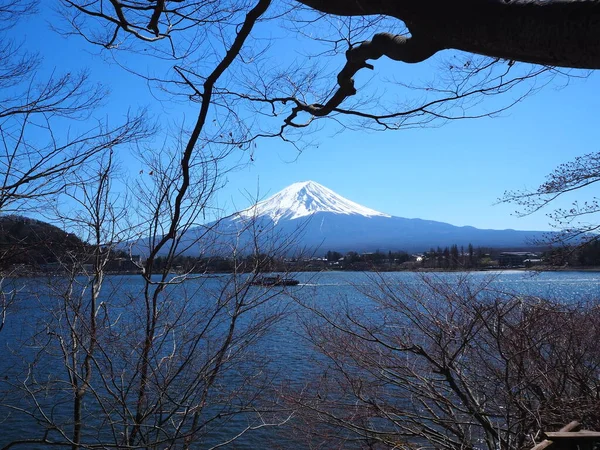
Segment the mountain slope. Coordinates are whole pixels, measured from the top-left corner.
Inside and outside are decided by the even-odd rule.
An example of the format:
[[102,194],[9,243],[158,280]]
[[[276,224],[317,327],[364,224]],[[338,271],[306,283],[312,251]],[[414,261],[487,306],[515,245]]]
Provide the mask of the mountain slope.
[[468,226],[460,227],[441,222],[419,219],[411,219],[391,216],[360,205],[339,195],[327,188],[313,181],[293,184],[265,200],[221,223],[217,228],[224,233],[238,233],[241,227],[254,222],[253,229],[261,235],[259,241],[265,243],[291,235],[299,248],[344,251],[404,250],[409,251],[422,251],[439,246],[443,247],[455,244],[466,247],[470,243],[476,246],[483,246],[507,248],[520,248],[529,247],[542,236],[543,232],[510,230],[485,230]]
[[0,219],[0,269],[16,264],[38,265],[52,263],[62,259],[67,253],[74,254],[82,253],[87,248],[86,244],[73,234],[68,233],[55,226],[45,222],[17,215],[2,215]]
[[367,217],[392,217],[390,216],[360,205],[337,194],[331,190],[313,181],[307,181],[293,184],[265,200],[239,213],[242,218],[246,219],[254,217],[269,217],[275,225],[281,220],[293,220],[323,212],[346,215],[357,215]]
[[414,252],[424,251],[438,246],[442,247],[455,245],[467,247],[469,243],[475,246],[481,246],[501,248],[520,248],[531,247],[534,240],[540,238],[541,232],[510,230],[486,230],[467,226],[459,227],[440,222],[418,219],[410,219],[398,217],[343,217],[326,213],[317,213],[305,219],[305,223],[281,222],[274,228],[286,234],[302,228],[300,243],[309,248],[319,247],[323,250],[352,251],[366,252],[378,250],[402,250]]
[[[467,226],[459,227],[441,222],[419,219],[413,219],[391,216],[358,204],[339,195],[318,183],[309,181],[293,184],[267,199],[220,222],[189,230],[182,241],[182,247],[189,247],[184,254],[192,256],[211,253],[229,255],[234,247],[243,254],[259,251],[292,254],[298,249],[325,251],[331,250],[343,252],[348,251],[402,250],[414,252],[453,245],[464,246],[468,245],[504,248],[520,248],[531,247],[533,241],[541,237],[542,232],[507,230],[485,230]],[[202,236],[201,242],[195,243],[195,236]],[[136,251],[145,253],[141,245]]]

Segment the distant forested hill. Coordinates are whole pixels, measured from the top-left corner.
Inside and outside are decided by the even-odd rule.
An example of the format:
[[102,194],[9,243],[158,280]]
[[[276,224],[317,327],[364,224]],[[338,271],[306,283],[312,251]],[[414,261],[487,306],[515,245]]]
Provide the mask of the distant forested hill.
[[87,245],[74,234],[68,233],[55,226],[45,222],[17,215],[0,216],[0,268],[5,268],[17,264],[24,264],[36,266],[62,261],[70,255],[79,255],[85,250]]

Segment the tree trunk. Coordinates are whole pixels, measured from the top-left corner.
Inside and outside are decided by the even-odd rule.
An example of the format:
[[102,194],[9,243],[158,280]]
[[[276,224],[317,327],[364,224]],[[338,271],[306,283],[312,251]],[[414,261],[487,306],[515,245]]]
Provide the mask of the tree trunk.
[[397,18],[405,22],[415,40],[425,46],[434,46],[437,50],[454,49],[495,57],[538,64],[576,68],[600,69],[600,3],[592,0],[575,1],[557,0],[537,1],[479,0],[358,0],[353,2],[320,0],[297,0],[305,5],[325,13],[347,16],[359,16],[379,14]]

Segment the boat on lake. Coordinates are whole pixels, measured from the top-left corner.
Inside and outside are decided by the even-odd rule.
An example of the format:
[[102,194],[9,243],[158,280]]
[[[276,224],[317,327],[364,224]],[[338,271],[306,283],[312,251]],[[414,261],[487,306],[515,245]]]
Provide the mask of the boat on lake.
[[263,276],[257,278],[251,282],[251,285],[258,286],[265,286],[269,287],[274,286],[294,286],[299,284],[298,280],[291,278],[286,278],[279,276]]

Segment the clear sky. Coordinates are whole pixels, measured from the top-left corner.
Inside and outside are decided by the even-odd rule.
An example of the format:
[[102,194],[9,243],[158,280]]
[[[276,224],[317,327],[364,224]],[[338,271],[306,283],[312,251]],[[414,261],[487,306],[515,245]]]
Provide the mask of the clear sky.
[[[549,229],[548,220],[544,213],[522,218],[512,216],[515,206],[494,204],[505,190],[535,188],[554,167],[577,156],[598,150],[597,113],[600,109],[600,78],[593,74],[585,80],[571,80],[567,87],[563,79],[526,99],[498,117],[450,122],[442,127],[380,132],[344,130],[338,133],[328,126],[310,136],[315,144],[307,147],[300,153],[290,146],[273,139],[259,142],[252,162],[228,175],[228,183],[219,194],[219,204],[228,212],[248,206],[248,196],[258,193],[262,199],[295,182],[313,180],[360,204],[396,216],[436,220],[458,225],[470,225],[481,228],[542,230]],[[96,114],[119,118],[128,110],[148,106],[158,122],[176,122],[180,116],[194,117],[196,105],[156,101],[145,83],[109,61],[105,55],[79,38],[58,36],[48,28],[48,22],[55,22],[54,12],[45,9],[41,15],[30,19],[15,31],[28,47],[41,52],[45,58],[45,71],[88,68],[95,80],[105,83],[112,90],[104,109]],[[377,60],[374,77],[402,77],[407,65]],[[137,67],[148,73],[161,73],[161,63],[140,59]],[[435,72],[434,63],[424,63],[417,68],[411,68],[413,77],[428,76]],[[126,169],[135,177],[139,168],[138,161],[127,155],[121,155]],[[137,55],[124,56],[129,64],[137,64]],[[386,91],[379,90],[377,95],[387,95]],[[244,154],[239,159],[248,162]]]
[[270,195],[294,181],[314,180],[344,196],[371,208],[396,216],[437,220],[459,225],[470,225],[482,228],[548,229],[548,219],[544,212],[522,218],[514,216],[515,206],[494,204],[505,190],[534,188],[544,180],[545,175],[561,163],[583,154],[596,151],[599,130],[595,112],[600,106],[600,95],[590,95],[590,92],[600,92],[600,79],[594,77],[559,90],[549,87],[514,107],[500,118],[456,121],[439,128],[386,132],[368,132],[346,131],[333,137],[323,136],[318,147],[309,147],[298,156],[291,150],[278,149],[277,142],[264,145],[251,166],[229,177],[228,193],[233,201],[242,202],[237,192],[248,188],[253,194],[259,186],[261,195]]

